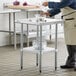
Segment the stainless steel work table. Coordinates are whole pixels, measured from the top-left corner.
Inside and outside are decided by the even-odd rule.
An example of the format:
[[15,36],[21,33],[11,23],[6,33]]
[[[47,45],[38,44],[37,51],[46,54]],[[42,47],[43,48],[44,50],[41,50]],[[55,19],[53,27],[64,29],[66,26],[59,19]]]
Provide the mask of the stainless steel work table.
[[[8,14],[9,18],[9,30],[8,31],[4,30],[0,30],[0,32],[10,33],[9,34],[9,44],[11,44],[11,33],[14,33],[15,29],[15,13],[20,12],[20,10],[16,10],[8,9],[1,9],[0,12],[0,14]],[[14,27],[12,32],[11,30],[11,13],[13,13],[13,25]]]
[[[38,54],[39,56],[39,72],[41,72],[41,68],[42,58],[42,54],[45,53],[53,51],[55,52],[55,71],[57,68],[57,27],[58,25],[57,24],[64,22],[60,19],[56,19],[44,18],[44,21],[37,21],[36,22],[37,18],[29,18],[27,19],[21,19],[14,21],[17,23],[21,24],[21,53],[20,51],[21,55],[21,69],[23,69],[23,51],[25,51],[35,53],[37,54],[37,65],[38,63]],[[23,44],[23,24],[26,24],[31,25],[29,27],[32,25],[37,26],[37,40],[41,41],[40,42],[39,46],[38,44],[39,47],[39,49],[37,49],[33,47],[25,47],[24,49]],[[42,26],[49,25],[50,24],[56,24],[55,27],[55,48],[47,47],[46,46],[43,50],[42,47]],[[40,27],[40,31],[39,29]],[[36,42],[38,43],[38,41]],[[40,36],[40,37],[39,38],[39,36]]]
[[[39,6],[31,5],[32,6],[27,5],[29,6],[23,6],[21,5],[17,6],[11,5],[7,5],[7,8],[10,9],[21,10],[23,13],[23,11],[26,12],[26,17],[27,19],[29,15],[27,14],[30,12],[38,12],[38,14],[39,14],[41,10]],[[28,23],[26,27],[27,29],[27,36],[26,34],[27,42],[27,46],[29,46],[29,41],[28,34],[29,30],[28,32],[29,28]],[[16,33],[14,36],[14,46],[16,50]],[[16,30],[15,29],[15,31],[16,31]]]

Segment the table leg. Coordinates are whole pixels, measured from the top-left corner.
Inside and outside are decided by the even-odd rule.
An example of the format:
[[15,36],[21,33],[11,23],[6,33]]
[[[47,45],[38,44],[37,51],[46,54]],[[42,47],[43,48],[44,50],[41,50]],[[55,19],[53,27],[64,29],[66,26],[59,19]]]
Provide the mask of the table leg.
[[[29,37],[28,39],[29,33],[29,27],[27,23],[27,47],[29,47]],[[27,19],[28,17],[28,10],[26,13]]]
[[55,30],[55,70],[57,70],[57,25],[56,23]]
[[11,44],[11,13],[9,13],[9,44]]
[[29,33],[29,27],[27,23],[27,47],[29,47],[29,37],[28,39]]
[[39,53],[40,57],[39,68],[40,74],[42,72],[41,68],[42,70],[41,66],[42,68],[42,25],[40,25],[40,41],[39,39],[40,43],[40,47],[39,45],[40,49],[39,47],[40,51],[40,55]]
[[23,69],[23,24],[21,24],[21,50],[20,52],[21,58],[20,62],[21,61],[20,67],[21,65],[21,69]]
[[[37,24],[37,36],[36,41],[37,39],[37,45],[39,45],[39,26]],[[36,55],[36,64],[38,67],[38,52]],[[38,47],[39,49],[39,46]]]
[[38,52],[36,55],[36,66],[38,66]]
[[[50,36],[50,41],[51,39],[51,34]],[[51,30],[51,26],[50,24],[50,28]]]
[[14,45],[15,51],[17,47],[16,46],[16,31],[15,20],[15,11],[13,14],[13,23],[14,29],[13,27],[14,31]]

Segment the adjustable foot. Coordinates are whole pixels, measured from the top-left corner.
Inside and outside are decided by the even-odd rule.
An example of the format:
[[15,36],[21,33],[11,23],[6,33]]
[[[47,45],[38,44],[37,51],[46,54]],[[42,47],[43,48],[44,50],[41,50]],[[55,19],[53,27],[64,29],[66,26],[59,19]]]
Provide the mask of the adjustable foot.
[[74,68],[74,71],[76,71],[76,68]]
[[36,63],[36,66],[38,66],[38,63]]
[[40,70],[39,72],[41,73],[43,71]]
[[55,67],[55,72],[57,69],[57,67]]
[[21,71],[23,69],[22,65],[21,67]]

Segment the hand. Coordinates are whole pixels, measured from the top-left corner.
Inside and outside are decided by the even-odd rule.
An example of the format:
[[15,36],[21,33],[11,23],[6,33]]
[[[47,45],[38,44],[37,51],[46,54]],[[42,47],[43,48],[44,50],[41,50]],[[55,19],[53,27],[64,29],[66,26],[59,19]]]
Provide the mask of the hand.
[[50,16],[51,14],[48,12],[41,12],[41,16],[42,15]]
[[42,5],[44,6],[48,6],[48,2],[43,2]]

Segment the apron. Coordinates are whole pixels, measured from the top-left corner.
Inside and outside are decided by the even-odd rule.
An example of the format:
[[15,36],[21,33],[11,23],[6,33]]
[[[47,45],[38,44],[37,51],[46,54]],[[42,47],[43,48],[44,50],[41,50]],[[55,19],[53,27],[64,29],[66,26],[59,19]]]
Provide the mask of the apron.
[[[74,13],[73,13],[69,15],[63,17],[64,21],[64,33],[65,41],[66,45],[76,45],[76,12]],[[64,15],[74,11],[75,10],[69,7],[66,7],[62,9],[62,14]]]

